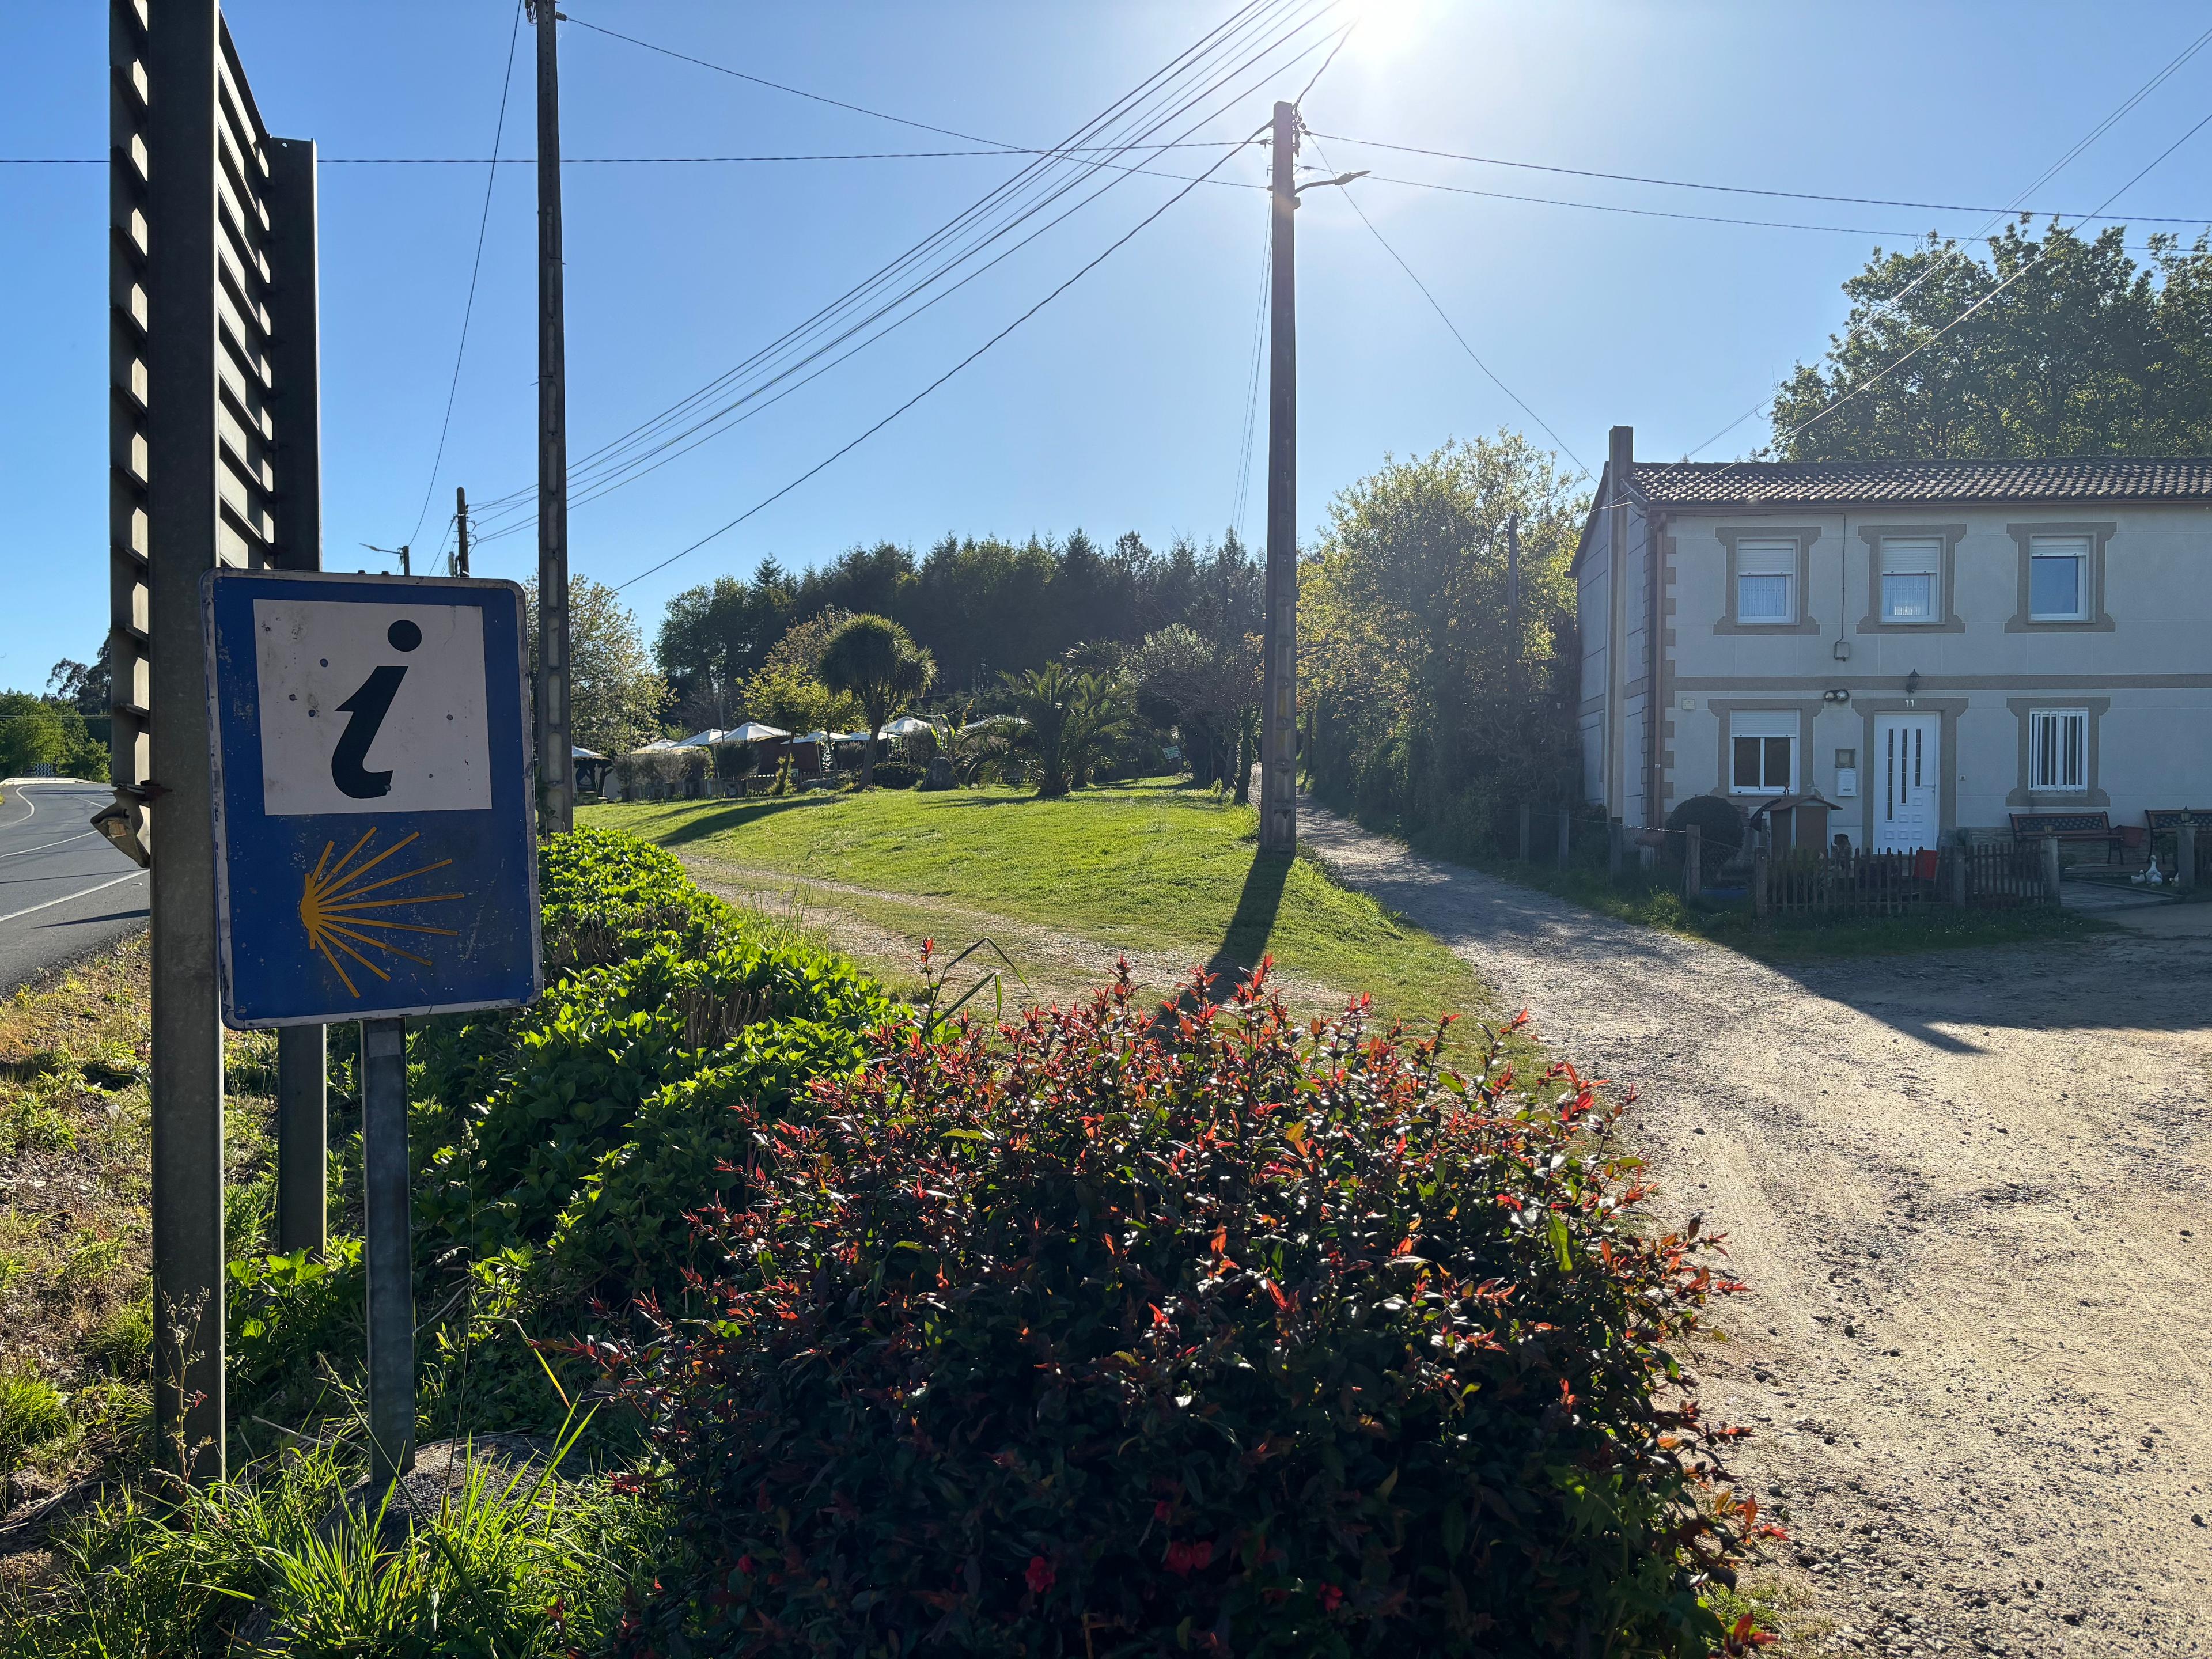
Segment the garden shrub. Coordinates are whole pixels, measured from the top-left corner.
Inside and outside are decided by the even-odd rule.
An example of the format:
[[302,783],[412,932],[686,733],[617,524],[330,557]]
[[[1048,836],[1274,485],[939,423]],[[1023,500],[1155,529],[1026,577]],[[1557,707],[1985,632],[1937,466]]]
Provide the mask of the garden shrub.
[[465,1244],[472,1256],[547,1243],[557,1227],[575,1292],[605,1279],[611,1294],[675,1284],[685,1251],[682,1216],[732,1191],[734,1179],[716,1167],[737,1149],[726,1103],[742,1096],[773,1115],[791,1102],[805,1079],[860,1065],[865,1033],[895,1014],[884,992],[840,957],[760,933],[744,915],[695,887],[672,854],[628,836],[586,830],[554,841],[541,857],[541,889],[548,930],[578,942],[580,959],[615,957],[562,975],[529,1009],[434,1021],[415,1041],[414,1139],[423,1165],[415,1212],[437,1249]]
[[1438,1044],[1368,1034],[1358,1013],[1301,1029],[1255,976],[1230,1011],[1204,1007],[1200,983],[1176,1014],[1138,1006],[1126,976],[1085,1007],[1028,1013],[1018,1025],[902,1035],[875,1065],[820,1082],[811,1123],[736,1104],[755,1201],[702,1219],[711,1321],[654,1316],[637,1344],[595,1339],[583,1346],[650,1421],[692,1566],[667,1568],[624,1624],[623,1653],[1079,1655],[1683,1655],[1740,1644],[1698,1597],[1708,1579],[1724,1581],[1757,1516],[1717,1488],[1721,1431],[1675,1395],[1673,1357],[1717,1280],[1698,1231],[1656,1239],[1638,1225],[1638,1163],[1613,1147],[1614,1108],[1565,1066],[1520,1079],[1493,1044],[1472,1078],[1443,1069]]
[[365,1280],[360,1238],[332,1237],[322,1261],[312,1260],[307,1249],[233,1260],[228,1266],[228,1388],[240,1402],[257,1403],[281,1386],[302,1381],[321,1357],[361,1352],[365,1346],[364,1304]]
[[911,788],[921,783],[926,775],[926,766],[906,759],[890,759],[878,762],[874,769],[873,780],[876,787],[902,789]]

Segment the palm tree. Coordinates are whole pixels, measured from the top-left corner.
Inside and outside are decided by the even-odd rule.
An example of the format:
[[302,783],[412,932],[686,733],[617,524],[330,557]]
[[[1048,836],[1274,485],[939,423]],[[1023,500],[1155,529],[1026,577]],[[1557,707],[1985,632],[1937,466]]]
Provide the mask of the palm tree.
[[881,616],[860,613],[843,622],[824,644],[817,669],[823,684],[834,693],[852,696],[860,704],[869,726],[860,787],[872,787],[877,742],[882,727],[909,704],[927,694],[935,678],[935,661],[928,651],[915,645],[905,628]]
[[1130,720],[1127,691],[1116,678],[1094,673],[1073,674],[1056,660],[1042,670],[1004,676],[1018,714],[1026,723],[1021,739],[1036,753],[1040,775],[1038,793],[1041,798],[1063,795],[1108,757],[1113,740],[1127,732]]

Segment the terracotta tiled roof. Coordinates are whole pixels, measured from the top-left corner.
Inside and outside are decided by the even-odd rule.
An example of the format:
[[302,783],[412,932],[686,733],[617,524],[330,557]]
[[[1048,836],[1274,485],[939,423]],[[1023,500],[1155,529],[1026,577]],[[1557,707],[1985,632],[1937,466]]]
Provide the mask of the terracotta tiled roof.
[[1816,463],[1632,463],[1630,474],[1634,489],[1656,506],[1793,506],[1898,502],[2164,501],[2212,502],[2212,457],[2155,458],[2091,458],[2033,459],[1877,461]]

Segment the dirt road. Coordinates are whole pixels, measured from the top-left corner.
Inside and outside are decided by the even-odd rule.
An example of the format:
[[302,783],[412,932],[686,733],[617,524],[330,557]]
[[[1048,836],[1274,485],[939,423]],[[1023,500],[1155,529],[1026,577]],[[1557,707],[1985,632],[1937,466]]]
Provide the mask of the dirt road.
[[1699,1358],[1707,1405],[1756,1431],[1738,1465],[1762,1500],[1786,1510],[1792,1541],[1778,1562],[1814,1648],[1843,1653],[1983,1652],[2017,1656],[2212,1655],[2212,940],[2121,935],[2057,947],[2021,946],[1778,969],[1713,946],[1613,921],[1512,884],[1408,855],[1402,847],[1315,811],[1300,823],[1306,847],[1344,878],[1446,940],[1563,1054],[1638,1091],[1640,1131],[1674,1214],[1701,1209],[1754,1291],[1721,1310],[1733,1340]]

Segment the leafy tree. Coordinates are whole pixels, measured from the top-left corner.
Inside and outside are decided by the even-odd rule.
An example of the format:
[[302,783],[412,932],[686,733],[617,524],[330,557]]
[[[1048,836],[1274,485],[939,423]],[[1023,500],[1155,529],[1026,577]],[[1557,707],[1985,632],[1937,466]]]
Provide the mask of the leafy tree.
[[[1515,433],[1447,445],[1425,458],[1395,460],[1344,490],[1331,505],[1328,534],[1302,568],[1300,631],[1304,761],[1313,787],[1322,798],[1470,848],[1488,842],[1502,810],[1513,802],[1567,799],[1575,787],[1571,687],[1575,595],[1567,565],[1589,503],[1549,456]],[[1519,516],[1520,573],[1519,633],[1509,627],[1508,520]]]
[[793,576],[771,560],[748,580],[726,576],[672,599],[657,635],[658,658],[692,725],[726,724],[737,714],[746,679],[761,672],[775,644],[799,623],[826,611],[880,615],[902,626],[939,663],[939,684],[975,693],[998,684],[1000,673],[1042,666],[1077,647],[1102,643],[1133,646],[1149,633],[1176,622],[1188,622],[1208,637],[1237,638],[1258,627],[1259,564],[1233,535],[1204,549],[1185,539],[1158,553],[1132,532],[1103,548],[1079,529],[1062,540],[1032,537],[1025,542],[946,536],[921,557],[890,542],[853,548],[818,568]]
[[1133,655],[1131,664],[1141,689],[1173,709],[1186,746],[1204,761],[1194,768],[1195,781],[1206,783],[1215,773],[1218,750],[1234,745],[1237,799],[1249,799],[1249,773],[1255,750],[1248,746],[1261,693],[1261,652],[1260,637],[1249,634],[1234,641],[1210,641],[1188,624],[1179,623],[1150,635]]
[[773,559],[762,563],[750,581],[728,575],[676,595],[669,603],[656,639],[656,655],[677,701],[676,717],[690,729],[734,725],[741,712],[744,681],[759,670],[772,647],[787,634],[799,613],[796,583]]
[[830,640],[846,618],[846,613],[830,609],[792,625],[768,651],[759,668],[743,683],[743,703],[748,716],[799,733],[819,728],[827,731],[849,728],[862,717],[859,703],[851,696],[830,690],[820,678],[820,661]]
[[876,744],[883,726],[902,709],[927,693],[935,678],[936,665],[929,653],[916,647],[905,629],[878,615],[863,613],[846,619],[827,640],[817,668],[823,684],[834,692],[851,696],[862,708],[869,738],[862,757],[861,787],[873,785]]
[[51,766],[57,775],[105,782],[110,775],[108,748],[88,734],[84,718],[70,701],[12,690],[0,693],[0,776],[30,775],[40,766]]
[[[623,607],[615,589],[589,579],[572,577],[569,588],[570,734],[574,744],[611,757],[625,756],[658,734],[661,710],[667,699],[667,687],[653,666],[634,615]],[[534,580],[526,586],[528,646],[533,686],[538,659],[537,592]]]
[[1990,241],[1988,262],[1934,236],[1911,251],[1877,254],[1843,287],[1850,301],[1849,325],[1818,364],[1799,364],[1774,404],[1772,453],[1787,460],[2203,453],[2212,450],[2212,254],[2203,236],[2185,248],[2171,236],[2153,236],[2148,265],[2139,267],[2126,250],[2124,227],[2112,225],[2088,240],[2055,223],[2039,240],[2018,224]]
[[108,714],[111,699],[111,678],[104,650],[88,663],[65,658],[57,662],[48,676],[47,696],[70,704],[88,722]]
[[1126,689],[1118,680],[1097,674],[1075,674],[1056,661],[1042,669],[1005,677],[1016,716],[1024,722],[1020,741],[1037,757],[1040,798],[1064,795],[1111,756],[1112,744],[1128,729],[1130,714]]

